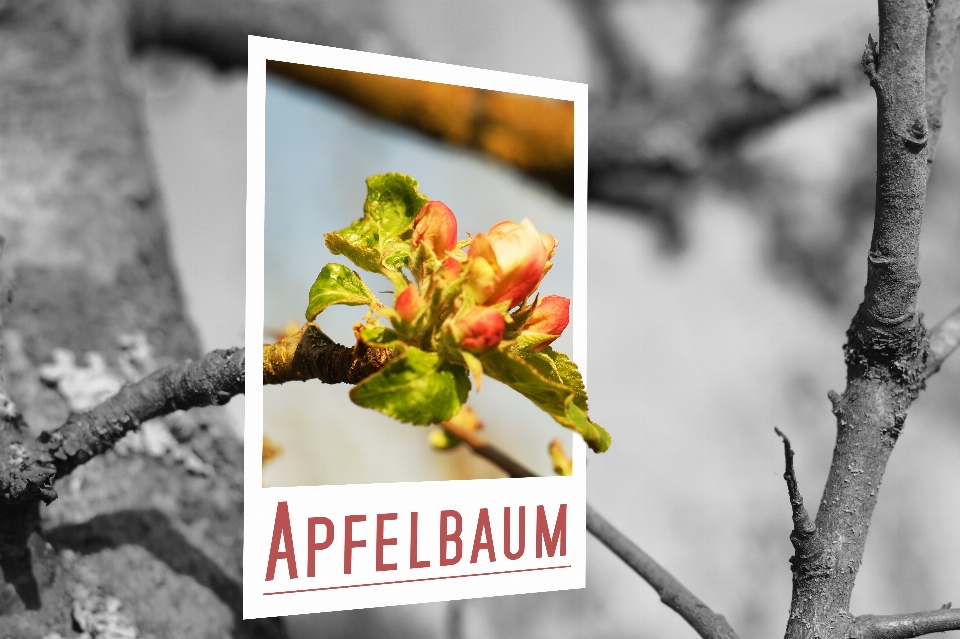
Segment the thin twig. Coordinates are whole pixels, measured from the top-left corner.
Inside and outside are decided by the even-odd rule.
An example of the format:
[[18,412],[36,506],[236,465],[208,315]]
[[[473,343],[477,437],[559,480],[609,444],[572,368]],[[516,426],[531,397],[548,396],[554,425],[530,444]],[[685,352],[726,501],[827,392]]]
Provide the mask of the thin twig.
[[925,375],[927,379],[939,371],[945,359],[960,346],[960,305],[945,318],[928,331],[929,343]]
[[928,634],[956,630],[960,630],[960,609],[952,609],[948,604],[940,609],[926,612],[881,616],[868,615],[857,617],[855,623],[860,632],[858,636],[862,639],[908,639]]
[[[782,439],[784,447],[785,463],[784,478],[787,484],[791,505],[793,521],[793,528],[790,537],[796,553],[791,562],[792,568],[795,578],[807,571],[810,565],[823,560],[824,550],[824,545],[814,523],[809,516],[804,506],[802,497],[800,493],[794,467],[794,452],[788,438],[779,428],[774,428],[776,434]],[[795,582],[795,588],[799,585]]]
[[449,433],[462,440],[479,456],[484,458],[500,468],[512,478],[521,478],[536,477],[537,475],[476,433],[468,429],[460,427],[450,422],[443,422],[442,427]]
[[[591,507],[588,503],[586,509],[586,529],[656,590],[664,604],[676,612],[704,639],[739,639],[723,615],[714,612],[671,574]],[[537,476],[507,454],[474,432],[456,426],[450,423],[443,423],[443,427],[449,432],[461,439],[477,454],[499,467],[512,477],[533,477]]]
[[676,612],[704,639],[734,639],[738,637],[723,615],[714,612],[671,574],[587,504],[586,509],[586,525],[589,532],[623,561],[657,591],[663,603]]

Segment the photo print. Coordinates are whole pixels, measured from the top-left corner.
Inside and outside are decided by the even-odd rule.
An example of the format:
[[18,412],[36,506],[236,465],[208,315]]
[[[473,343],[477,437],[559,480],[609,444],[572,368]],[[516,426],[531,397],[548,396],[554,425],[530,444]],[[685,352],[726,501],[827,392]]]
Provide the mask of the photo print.
[[[590,419],[586,390],[586,85],[283,41],[251,37],[248,91],[247,333],[249,358],[247,375],[246,442],[245,472],[244,618],[253,618],[584,587],[585,460],[588,448],[601,453],[610,445],[609,433]],[[551,190],[491,161],[488,156],[507,158],[553,186]],[[323,86],[332,95],[348,95],[362,110],[305,89],[303,85]],[[417,135],[393,123],[427,122]],[[558,120],[570,134],[557,140]]]

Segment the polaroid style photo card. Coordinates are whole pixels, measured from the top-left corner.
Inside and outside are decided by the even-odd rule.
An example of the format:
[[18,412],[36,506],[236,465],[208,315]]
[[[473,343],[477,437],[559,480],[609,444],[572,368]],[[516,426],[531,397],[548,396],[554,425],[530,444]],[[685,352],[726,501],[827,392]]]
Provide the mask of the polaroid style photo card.
[[578,588],[585,587],[585,468],[587,449],[606,450],[610,436],[590,418],[586,397],[586,85],[262,38],[249,38],[247,244],[244,619]]

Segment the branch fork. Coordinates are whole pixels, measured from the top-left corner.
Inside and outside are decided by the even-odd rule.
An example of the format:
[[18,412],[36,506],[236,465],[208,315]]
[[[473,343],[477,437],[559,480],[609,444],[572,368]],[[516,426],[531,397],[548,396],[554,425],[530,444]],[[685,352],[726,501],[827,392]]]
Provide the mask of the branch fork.
[[196,362],[188,361],[163,368],[136,383],[127,384],[116,394],[88,412],[71,415],[65,424],[51,432],[44,432],[36,439],[29,439],[21,421],[0,420],[0,501],[10,504],[41,500],[48,504],[58,497],[52,483],[57,479],[68,475],[78,466],[108,450],[127,433],[138,428],[142,422],[180,410],[202,406],[224,404],[235,395],[244,392],[244,349],[213,350]]

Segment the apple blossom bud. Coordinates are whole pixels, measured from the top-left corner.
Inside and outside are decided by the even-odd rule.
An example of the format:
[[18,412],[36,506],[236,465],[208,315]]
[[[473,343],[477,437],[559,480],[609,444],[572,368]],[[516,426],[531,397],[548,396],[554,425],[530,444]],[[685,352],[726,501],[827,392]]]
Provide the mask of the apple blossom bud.
[[460,274],[462,270],[462,264],[456,258],[448,257],[442,261],[441,267],[437,271],[439,278],[443,285],[451,284]]
[[527,332],[553,336],[552,338],[537,345],[533,350],[540,350],[556,340],[562,333],[569,323],[569,310],[570,300],[564,297],[556,295],[550,295],[539,300],[537,306],[524,325],[522,331]]
[[411,246],[414,251],[422,244],[430,248],[438,258],[443,259],[447,252],[455,249],[457,242],[457,223],[454,213],[443,203],[439,201],[430,201],[420,210],[414,221]]
[[395,303],[395,310],[402,319],[407,322],[412,322],[418,312],[424,303],[415,285],[411,283],[397,297]]
[[492,305],[507,301],[510,308],[518,305],[534,291],[551,265],[549,259],[557,243],[551,235],[538,233],[529,219],[525,219],[519,224],[509,221],[498,223],[486,234],[478,234],[471,244],[468,254],[469,271],[468,284],[480,303]]
[[495,347],[501,342],[504,330],[506,325],[502,314],[495,308],[484,306],[477,306],[468,310],[452,327],[452,333],[461,348],[472,351],[485,351]]

